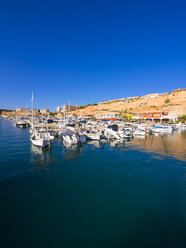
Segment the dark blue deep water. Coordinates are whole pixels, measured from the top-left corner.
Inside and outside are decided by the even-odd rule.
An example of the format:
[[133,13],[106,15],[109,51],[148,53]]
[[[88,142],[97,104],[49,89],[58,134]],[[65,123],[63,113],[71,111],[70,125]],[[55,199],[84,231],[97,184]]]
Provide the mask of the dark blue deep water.
[[122,145],[114,142],[110,144],[94,142],[84,145],[76,149],[65,149],[60,141],[56,140],[51,150],[46,149],[42,151],[30,144],[28,129],[19,129],[13,126],[9,120],[0,120],[0,247],[35,247],[61,247],[65,248],[78,247],[109,247],[118,248],[123,247],[127,248],[142,247],[169,247],[180,248],[185,247],[185,199],[185,179],[184,168],[186,164],[186,133],[180,133],[160,137],[152,136],[145,139],[136,138]]

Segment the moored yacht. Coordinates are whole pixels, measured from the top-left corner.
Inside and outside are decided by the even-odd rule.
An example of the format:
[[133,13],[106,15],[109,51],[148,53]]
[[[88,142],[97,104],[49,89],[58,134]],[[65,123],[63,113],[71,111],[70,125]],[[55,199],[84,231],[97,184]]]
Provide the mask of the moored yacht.
[[30,138],[31,141],[33,145],[37,146],[41,148],[43,148],[47,146],[50,146],[51,142],[50,138],[48,137],[44,134],[37,132],[33,132],[33,133]]
[[110,139],[120,139],[121,137],[118,131],[118,125],[112,124],[114,125],[108,125],[107,128],[104,129],[104,134],[105,138]]
[[78,144],[76,143],[80,142],[79,134],[78,133],[74,128],[69,127],[64,130],[65,131],[60,132],[60,136],[62,137],[64,141],[70,144]]
[[100,140],[101,136],[99,132],[94,130],[83,130],[83,132],[89,141],[90,140]]
[[158,133],[172,133],[173,131],[173,130],[172,126],[166,126],[161,125],[157,126],[154,126],[152,129],[153,132]]
[[39,132],[35,129],[34,125],[34,121],[33,106],[33,92],[32,94],[32,101],[31,99],[32,103],[32,133],[30,139],[33,145],[37,146],[41,148],[43,148],[47,146],[51,146],[50,145],[53,141],[54,137],[49,135],[48,130],[43,132]]

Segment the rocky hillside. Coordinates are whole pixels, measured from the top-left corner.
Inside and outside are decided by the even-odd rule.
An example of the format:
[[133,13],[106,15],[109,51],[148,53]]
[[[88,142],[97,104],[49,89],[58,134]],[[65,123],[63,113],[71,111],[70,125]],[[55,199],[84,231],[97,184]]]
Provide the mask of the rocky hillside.
[[142,97],[134,98],[120,99],[113,101],[102,102],[95,106],[89,106],[85,108],[76,110],[72,112],[78,116],[83,115],[91,115],[102,114],[108,112],[124,112],[136,114],[142,112],[167,112],[170,114],[176,114],[179,116],[186,114],[186,89],[181,89],[183,90],[178,90],[172,91],[172,93],[155,94],[147,95]]

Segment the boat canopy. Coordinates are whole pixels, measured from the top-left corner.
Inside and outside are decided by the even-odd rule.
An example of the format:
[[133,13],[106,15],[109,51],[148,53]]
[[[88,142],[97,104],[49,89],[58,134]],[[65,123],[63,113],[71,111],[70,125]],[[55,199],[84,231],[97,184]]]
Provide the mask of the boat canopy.
[[113,130],[114,131],[118,131],[118,125],[114,124],[113,125],[109,125],[107,128],[109,128]]

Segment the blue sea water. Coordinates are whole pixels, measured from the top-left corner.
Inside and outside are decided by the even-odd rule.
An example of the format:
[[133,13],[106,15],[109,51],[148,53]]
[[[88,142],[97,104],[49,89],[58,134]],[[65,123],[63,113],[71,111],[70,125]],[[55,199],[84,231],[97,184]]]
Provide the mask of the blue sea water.
[[117,248],[124,247],[128,248],[141,247],[168,247],[180,248],[185,247],[185,176],[184,171],[186,163],[186,133],[178,133],[173,135],[157,136],[151,136],[145,139],[136,138],[123,144],[117,144],[116,142],[106,143],[91,142],[80,147],[74,148],[65,148],[59,140],[55,140],[53,148],[41,150],[32,146],[30,142],[28,129],[19,129],[13,126],[9,120],[0,120],[0,243],[1,247],[84,247],[110,247]]

